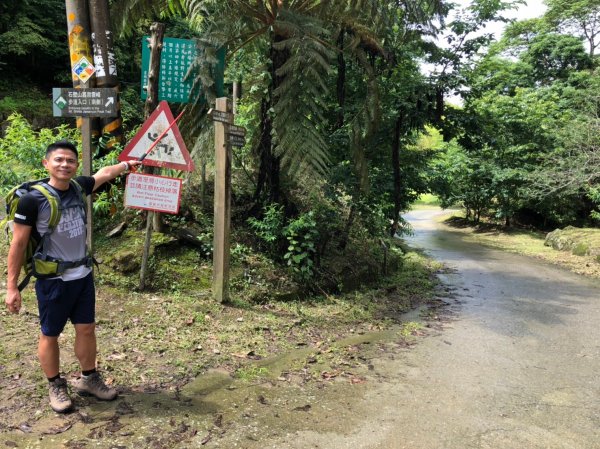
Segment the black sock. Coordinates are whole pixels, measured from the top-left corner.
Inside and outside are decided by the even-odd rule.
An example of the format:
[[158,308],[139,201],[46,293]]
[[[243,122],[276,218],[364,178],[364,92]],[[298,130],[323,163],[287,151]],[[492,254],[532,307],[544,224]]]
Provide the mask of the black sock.
[[91,370],[82,370],[82,375],[84,376],[88,376],[96,372],[96,370],[95,368]]
[[52,377],[47,378],[50,383],[51,383],[60,378],[60,373]]

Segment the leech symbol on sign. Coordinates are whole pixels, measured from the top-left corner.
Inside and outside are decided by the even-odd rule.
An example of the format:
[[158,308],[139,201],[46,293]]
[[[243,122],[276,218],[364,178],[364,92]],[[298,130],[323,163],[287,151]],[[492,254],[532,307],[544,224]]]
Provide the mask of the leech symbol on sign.
[[162,101],[159,105],[143,125],[141,129],[127,145],[122,153],[118,156],[118,161],[124,161],[141,158],[161,134],[167,129],[167,133],[162,137],[160,141],[144,159],[144,164],[146,165],[176,169],[186,171],[194,171],[194,164],[186,147],[176,123],[174,125],[174,117],[166,101]]

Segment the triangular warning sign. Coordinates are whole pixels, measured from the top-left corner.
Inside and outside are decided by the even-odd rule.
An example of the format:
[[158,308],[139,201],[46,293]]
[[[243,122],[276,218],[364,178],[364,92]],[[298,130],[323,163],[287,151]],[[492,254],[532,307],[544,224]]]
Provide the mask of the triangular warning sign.
[[[194,164],[186,147],[176,123],[174,123],[160,141],[144,159],[144,164],[146,165],[176,169],[186,171],[194,171]],[[133,159],[138,159],[144,155],[155,141],[174,121],[173,115],[166,101],[162,101],[151,115],[144,123],[141,129],[127,145],[118,158],[119,161],[125,161]]]

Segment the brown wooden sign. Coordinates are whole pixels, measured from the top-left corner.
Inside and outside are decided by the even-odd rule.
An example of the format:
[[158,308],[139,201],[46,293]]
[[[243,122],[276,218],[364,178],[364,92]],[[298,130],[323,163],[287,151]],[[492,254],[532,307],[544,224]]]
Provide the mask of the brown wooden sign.
[[244,137],[246,133],[246,129],[244,127],[233,125],[229,125],[228,130],[229,135],[234,135]]
[[212,119],[214,121],[225,123],[229,124],[232,123],[234,118],[232,113],[213,109],[209,109],[208,114]]

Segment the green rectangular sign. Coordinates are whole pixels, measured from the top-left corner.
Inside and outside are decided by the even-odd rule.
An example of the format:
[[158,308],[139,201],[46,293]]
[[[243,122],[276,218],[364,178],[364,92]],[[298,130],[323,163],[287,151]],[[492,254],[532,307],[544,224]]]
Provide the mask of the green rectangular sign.
[[[165,37],[163,41],[159,76],[158,101],[164,100],[175,103],[186,103],[192,101],[190,97],[192,84],[192,79],[183,81],[198,52],[195,41],[190,39],[181,39]],[[143,36],[142,41],[142,66],[141,98],[146,100],[147,94],[146,87],[148,80],[148,75],[150,59],[149,36]],[[217,53],[218,63],[215,69],[215,84],[217,97],[223,96],[223,84],[225,60],[225,48],[221,48]]]
[[112,88],[53,88],[52,92],[53,96],[53,115],[56,117],[118,117],[118,94],[116,89]]

